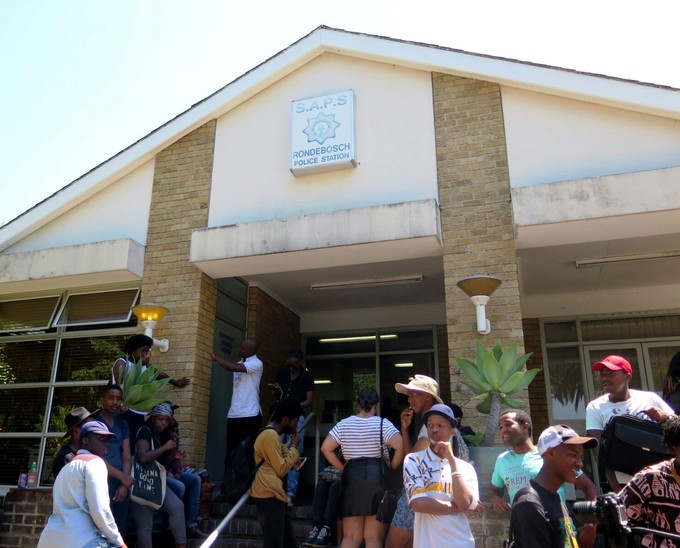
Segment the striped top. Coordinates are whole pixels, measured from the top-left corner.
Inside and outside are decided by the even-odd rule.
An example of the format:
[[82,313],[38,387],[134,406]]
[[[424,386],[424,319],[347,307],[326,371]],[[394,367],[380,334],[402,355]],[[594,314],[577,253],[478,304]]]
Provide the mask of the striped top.
[[365,457],[376,458],[381,457],[380,436],[380,426],[382,421],[383,435],[383,444],[387,445],[392,437],[399,433],[389,420],[383,420],[376,416],[363,418],[355,415],[342,420],[331,429],[329,435],[341,446],[343,457],[346,461],[356,458]]

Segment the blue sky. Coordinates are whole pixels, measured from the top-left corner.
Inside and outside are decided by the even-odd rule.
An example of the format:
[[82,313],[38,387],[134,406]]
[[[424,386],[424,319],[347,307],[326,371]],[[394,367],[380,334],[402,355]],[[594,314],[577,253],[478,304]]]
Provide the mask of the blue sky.
[[454,0],[347,0],[343,1],[267,0],[246,2],[207,0],[72,0],[0,0],[0,225],[12,219],[251,68],[323,24],[352,31],[370,33],[666,85],[680,88],[680,63],[677,58],[677,23],[680,9],[675,2],[584,1],[552,2],[530,0],[461,2]]

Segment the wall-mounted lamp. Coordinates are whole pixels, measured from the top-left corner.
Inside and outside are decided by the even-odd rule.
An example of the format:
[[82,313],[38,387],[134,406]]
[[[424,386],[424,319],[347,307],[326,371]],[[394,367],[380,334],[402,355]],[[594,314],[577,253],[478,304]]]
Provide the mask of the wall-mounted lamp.
[[476,307],[477,329],[480,334],[489,334],[491,331],[490,321],[486,318],[485,307],[494,291],[501,285],[502,281],[496,278],[484,275],[477,275],[461,280],[457,283],[458,287],[468,295],[473,303]]
[[153,331],[156,327],[158,322],[162,320],[169,310],[163,306],[153,303],[143,303],[132,308],[132,312],[141,322],[145,329],[145,335],[153,339],[153,344],[163,353],[167,352],[169,348],[169,339],[164,339],[160,340],[153,338]]

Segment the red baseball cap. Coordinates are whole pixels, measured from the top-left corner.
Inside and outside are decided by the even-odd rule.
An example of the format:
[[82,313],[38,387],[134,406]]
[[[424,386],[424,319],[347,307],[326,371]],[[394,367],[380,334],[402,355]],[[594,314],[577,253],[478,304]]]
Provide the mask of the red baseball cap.
[[632,375],[632,365],[624,358],[617,355],[611,355],[593,364],[593,371],[600,371],[606,369],[612,371],[617,371],[621,370]]

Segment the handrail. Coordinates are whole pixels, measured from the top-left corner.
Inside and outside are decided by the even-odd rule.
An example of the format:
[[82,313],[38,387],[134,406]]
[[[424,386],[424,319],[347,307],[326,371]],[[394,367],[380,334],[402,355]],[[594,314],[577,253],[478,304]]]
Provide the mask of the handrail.
[[[210,548],[218,537],[245,504],[249,497],[249,492],[246,492],[232,508],[206,540],[201,544],[201,548]],[[304,429],[309,421],[313,418],[315,421],[315,485],[318,480],[319,468],[320,440],[320,428],[318,419],[314,412],[310,412],[304,420],[298,427],[298,431]]]

